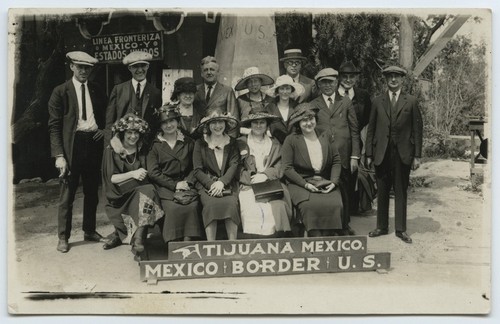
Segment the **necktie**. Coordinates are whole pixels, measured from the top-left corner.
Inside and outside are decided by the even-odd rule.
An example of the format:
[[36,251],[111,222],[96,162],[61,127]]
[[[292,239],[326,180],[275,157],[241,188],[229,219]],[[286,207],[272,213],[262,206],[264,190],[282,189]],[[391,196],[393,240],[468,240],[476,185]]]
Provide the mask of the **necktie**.
[[345,90],[344,96],[349,97],[349,91],[347,90]]
[[396,110],[397,102],[396,92],[392,92],[391,103],[391,114],[392,118],[396,118],[397,112]]
[[82,104],[82,120],[87,120],[86,105],[86,98],[85,89],[85,85],[83,82],[81,86]]
[[136,97],[139,101],[141,97],[141,91],[140,93],[141,88],[141,84],[139,83],[137,84],[136,93]]
[[206,96],[206,102],[208,103],[210,99],[211,93],[212,85],[208,85],[208,90]]
[[328,98],[329,103],[328,108],[331,110],[333,110],[333,101],[331,97]]

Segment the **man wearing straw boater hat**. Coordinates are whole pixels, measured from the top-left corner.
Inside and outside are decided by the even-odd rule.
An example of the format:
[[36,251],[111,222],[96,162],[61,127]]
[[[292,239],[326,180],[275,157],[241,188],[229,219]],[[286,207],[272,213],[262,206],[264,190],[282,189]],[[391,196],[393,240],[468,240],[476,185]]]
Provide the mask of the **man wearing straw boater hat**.
[[114,123],[128,113],[132,113],[137,116],[145,120],[153,131],[145,140],[147,145],[150,143],[152,135],[158,126],[157,119],[154,114],[156,109],[162,106],[161,92],[149,83],[146,78],[152,55],[143,51],[133,51],[123,58],[122,63],[127,66],[132,76],[132,79],[117,85],[113,89],[111,93],[106,113],[106,130],[107,128],[105,143],[108,143],[111,138],[111,128]]
[[304,93],[297,99],[298,103],[309,102],[312,98],[315,92],[315,82],[311,79],[301,74],[300,74],[302,66],[307,59],[302,54],[302,50],[297,48],[292,48],[285,49],[283,57],[279,59],[284,65],[286,72],[286,74],[292,78],[294,82],[300,83],[305,89]]
[[406,232],[407,206],[407,193],[410,171],[419,168],[422,149],[422,136],[423,126],[421,114],[416,97],[402,92],[402,87],[407,71],[399,66],[388,66],[382,70],[389,90],[374,99],[368,127],[366,148],[367,164],[374,163],[377,183],[377,228],[369,233],[370,238],[388,234],[388,227],[389,193],[392,186],[394,187],[395,197],[395,235],[406,243],[412,243],[412,239]]
[[83,186],[84,199],[83,206],[83,222],[84,240],[98,242],[103,238],[96,231],[96,212],[98,201],[99,172],[102,158],[104,126],[105,122],[104,118],[106,103],[106,95],[101,91],[102,87],[88,81],[93,66],[99,61],[85,52],[73,51],[66,54],[73,75],[71,79],[56,87],[53,91],[48,104],[49,119],[48,123],[51,146],[51,154],[55,159],[55,166],[60,172],[59,176],[61,185],[58,213],[58,240],[57,251],[64,253],[69,251],[69,239],[71,234],[72,210],[74,199],[81,175]]
[[318,116],[318,128],[323,129],[328,129],[333,133],[335,145],[339,152],[342,166],[341,171],[341,184],[340,188],[344,207],[343,227],[348,235],[353,235],[354,231],[349,226],[350,219],[349,198],[351,192],[353,192],[356,179],[353,175],[357,172],[360,155],[360,144],[358,124],[356,115],[352,106],[351,100],[347,97],[343,97],[337,98],[335,94],[337,87],[338,72],[332,68],[326,68],[318,72],[315,78],[316,82],[321,95],[311,101],[311,105],[319,109]]

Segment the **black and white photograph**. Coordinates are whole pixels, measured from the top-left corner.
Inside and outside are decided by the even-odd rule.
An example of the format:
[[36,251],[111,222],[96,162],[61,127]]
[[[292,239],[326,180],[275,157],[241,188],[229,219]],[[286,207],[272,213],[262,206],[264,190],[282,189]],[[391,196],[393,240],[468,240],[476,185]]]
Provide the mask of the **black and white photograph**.
[[486,320],[492,311],[492,208],[493,12],[490,8],[335,7],[335,5],[310,7],[229,8],[224,6],[127,8],[125,4],[92,9],[81,3],[79,8],[8,8],[6,142],[6,297],[8,318],[24,315],[323,315],[335,316],[384,315],[473,315]]

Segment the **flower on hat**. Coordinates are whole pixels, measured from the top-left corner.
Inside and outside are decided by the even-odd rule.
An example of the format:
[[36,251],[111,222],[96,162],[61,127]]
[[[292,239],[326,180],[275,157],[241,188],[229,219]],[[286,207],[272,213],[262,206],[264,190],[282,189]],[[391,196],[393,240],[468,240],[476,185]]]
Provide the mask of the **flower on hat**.
[[134,130],[140,133],[140,134],[144,134],[149,131],[149,127],[148,123],[144,120],[132,114],[128,114],[118,120],[112,127],[112,133],[124,132],[128,130]]

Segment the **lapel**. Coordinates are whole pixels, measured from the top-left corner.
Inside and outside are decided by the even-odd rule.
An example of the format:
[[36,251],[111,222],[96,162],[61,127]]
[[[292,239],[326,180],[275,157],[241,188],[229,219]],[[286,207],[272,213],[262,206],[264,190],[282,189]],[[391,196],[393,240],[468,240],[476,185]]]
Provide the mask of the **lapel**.
[[321,94],[315,99],[316,101],[316,106],[321,110],[325,110],[329,116],[331,112],[330,110],[326,104],[326,103],[322,95]]
[[69,100],[69,105],[73,107],[75,114],[77,117],[78,120],[79,116],[79,109],[77,97],[76,92],[76,90],[72,81],[72,79],[68,80],[66,86],[66,90]]
[[306,166],[310,169],[312,169],[311,159],[310,158],[305,141],[305,139],[303,135],[297,135],[296,140],[297,138],[297,149],[302,158],[305,163]]
[[[336,114],[339,110],[342,110],[345,104],[345,102],[344,97],[341,96],[337,94],[335,97],[335,101],[333,106],[333,110],[331,111],[330,116],[332,116]],[[340,117],[342,117],[341,113],[340,112]]]
[[98,114],[96,108],[97,107],[99,103],[97,102],[96,101],[96,91],[93,85],[89,82],[87,83],[88,87],[89,94],[92,104],[92,106],[95,119],[96,117],[96,123]]
[[178,153],[182,148],[184,143],[177,141],[173,149],[168,145],[168,143],[161,141],[157,140],[163,145],[160,145],[160,148],[162,152],[172,157],[173,159],[178,160],[180,159],[178,155]]
[[397,112],[396,119],[400,116],[400,114],[407,102],[406,94],[404,94],[401,92],[397,102],[396,105]]
[[147,108],[150,96],[150,89],[151,85],[147,82],[146,82],[143,93],[142,98],[142,117],[144,118],[145,113]]
[[[207,106],[209,106],[214,102],[215,98],[219,96],[221,93],[222,89],[222,85],[217,80],[216,86],[214,87],[210,96],[209,103],[208,101]],[[204,88],[204,85],[203,86]]]
[[232,145],[231,144],[231,139],[230,142],[226,145],[224,147],[223,151],[223,155],[222,166],[220,170],[221,174],[222,176],[226,170],[226,166],[227,162],[231,149]]
[[326,165],[328,165],[328,158],[329,158],[328,154],[328,150],[329,142],[328,144],[329,139],[328,136],[325,136],[325,133],[320,134],[322,135],[318,135],[318,136],[321,146],[323,157],[322,161],[321,172],[323,171]]
[[391,105],[389,95],[390,94],[386,91],[382,98],[382,106],[385,112],[388,119],[390,120],[391,112],[390,114]]
[[[130,105],[132,104],[133,100],[132,96],[135,96],[135,91],[132,84],[132,80],[129,80],[125,85],[123,91],[124,89],[125,93],[123,97],[125,101],[122,105],[118,105],[118,109],[120,109],[121,110],[117,112],[118,119],[124,116]],[[127,94],[129,95],[127,97],[126,93]]]

